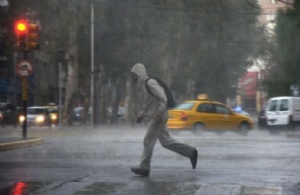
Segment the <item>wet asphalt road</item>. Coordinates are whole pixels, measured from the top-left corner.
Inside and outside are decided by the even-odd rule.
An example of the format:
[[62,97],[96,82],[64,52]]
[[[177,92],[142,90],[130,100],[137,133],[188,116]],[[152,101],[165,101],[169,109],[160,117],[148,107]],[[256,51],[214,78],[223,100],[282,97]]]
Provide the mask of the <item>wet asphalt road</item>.
[[[0,152],[0,195],[7,195],[39,194],[44,195],[128,195],[171,195],[280,195],[300,195],[300,138],[287,138],[284,132],[278,135],[271,135],[265,131],[254,130],[247,136],[243,136],[230,132],[220,135],[209,132],[197,137],[190,132],[183,132],[173,137],[177,140],[197,147],[199,155],[197,168],[193,170],[188,159],[165,149],[158,143],[155,148],[150,176],[146,178],[136,176],[130,171],[130,167],[138,164],[142,149],[142,143],[145,129],[142,125],[132,129],[128,126],[103,126],[93,129],[86,127],[65,128],[60,130],[56,128],[28,128],[28,136],[44,138],[44,143],[36,146]],[[0,135],[22,136],[21,129],[1,128]]]

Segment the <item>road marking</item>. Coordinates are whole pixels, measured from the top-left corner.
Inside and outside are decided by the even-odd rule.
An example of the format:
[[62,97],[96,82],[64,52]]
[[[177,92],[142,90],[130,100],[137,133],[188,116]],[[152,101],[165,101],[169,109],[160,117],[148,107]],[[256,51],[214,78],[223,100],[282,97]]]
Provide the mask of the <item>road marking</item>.
[[281,195],[282,193],[282,188],[277,186],[243,186],[241,190],[241,195]]

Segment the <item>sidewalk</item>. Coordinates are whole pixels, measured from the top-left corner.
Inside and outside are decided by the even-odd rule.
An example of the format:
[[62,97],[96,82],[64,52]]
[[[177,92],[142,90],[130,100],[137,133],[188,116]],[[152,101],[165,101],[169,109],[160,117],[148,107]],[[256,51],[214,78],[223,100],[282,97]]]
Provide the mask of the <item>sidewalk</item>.
[[[21,130],[16,134],[14,131],[12,134],[8,134],[5,132],[9,132],[13,127],[8,127],[5,129],[0,129],[0,152],[3,151],[33,146],[36,145],[41,144],[44,142],[43,135],[51,134],[54,132],[52,131],[41,131],[42,136],[36,135],[32,137],[23,138]],[[56,132],[66,133],[67,132],[72,132],[72,130],[78,130],[83,129],[87,131],[91,131],[103,128],[108,129],[120,129],[124,132],[124,129],[132,129],[132,127],[128,124],[116,124],[112,125],[107,124],[103,125],[97,125],[99,126],[93,128],[88,125],[68,126],[62,127],[60,130],[58,126],[53,128]],[[143,125],[136,125],[137,129]],[[115,131],[111,131],[111,133],[116,133]]]
[[43,139],[42,138],[34,137],[23,138],[21,137],[0,137],[0,151],[3,151],[15,149],[24,147],[28,147],[39,144],[43,143]]

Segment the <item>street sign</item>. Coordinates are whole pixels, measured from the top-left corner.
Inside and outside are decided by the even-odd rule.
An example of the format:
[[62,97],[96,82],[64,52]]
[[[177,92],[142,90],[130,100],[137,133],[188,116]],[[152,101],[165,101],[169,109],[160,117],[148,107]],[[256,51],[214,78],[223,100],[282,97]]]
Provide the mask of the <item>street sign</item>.
[[17,62],[16,69],[16,74],[22,78],[26,78],[32,75],[33,73],[33,65],[27,60],[21,60],[18,64]]

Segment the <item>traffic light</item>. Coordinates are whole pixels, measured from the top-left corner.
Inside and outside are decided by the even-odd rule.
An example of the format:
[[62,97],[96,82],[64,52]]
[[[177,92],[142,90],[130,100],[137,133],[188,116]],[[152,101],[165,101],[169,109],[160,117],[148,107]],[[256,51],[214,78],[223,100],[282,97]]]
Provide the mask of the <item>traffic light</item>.
[[27,40],[27,50],[35,50],[39,49],[38,39],[39,37],[39,27],[38,25],[33,23],[29,23],[28,27]]
[[25,20],[17,20],[15,24],[15,29],[16,41],[17,49],[20,51],[26,51],[27,49],[27,38],[28,26],[28,22]]

